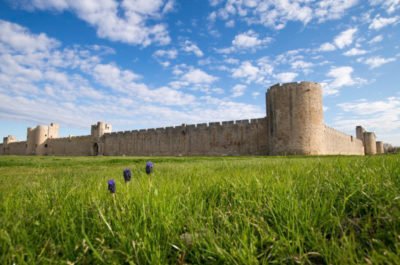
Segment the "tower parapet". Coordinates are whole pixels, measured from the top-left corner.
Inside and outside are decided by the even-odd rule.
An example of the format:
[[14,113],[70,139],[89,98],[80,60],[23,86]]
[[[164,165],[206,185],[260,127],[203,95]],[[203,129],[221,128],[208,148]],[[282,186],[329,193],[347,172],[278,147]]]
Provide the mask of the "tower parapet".
[[269,152],[272,155],[277,155],[296,154],[305,155],[322,154],[324,146],[323,141],[324,126],[323,119],[322,92],[321,86],[318,83],[307,82],[279,84],[272,86],[266,93],[268,128]]

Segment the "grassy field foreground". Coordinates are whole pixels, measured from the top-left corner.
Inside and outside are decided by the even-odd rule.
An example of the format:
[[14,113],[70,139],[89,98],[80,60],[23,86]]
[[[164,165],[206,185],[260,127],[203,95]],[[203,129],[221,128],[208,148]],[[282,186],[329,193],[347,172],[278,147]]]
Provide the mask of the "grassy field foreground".
[[[122,264],[356,264],[400,264],[400,156],[359,157],[299,157],[281,158],[269,157],[151,158],[155,165],[154,172],[150,177],[144,173],[146,158],[114,157],[92,157],[80,158],[58,157],[0,157],[0,264],[7,264]],[[123,180],[122,171],[127,166],[133,170],[133,180],[126,185]],[[107,190],[107,179],[116,179],[116,193],[113,197]]]

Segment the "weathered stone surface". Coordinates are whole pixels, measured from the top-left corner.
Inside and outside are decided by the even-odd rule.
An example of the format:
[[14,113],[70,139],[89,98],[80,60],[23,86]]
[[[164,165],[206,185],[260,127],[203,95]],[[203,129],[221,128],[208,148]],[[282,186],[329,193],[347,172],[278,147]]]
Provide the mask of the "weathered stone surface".
[[384,149],[384,145],[383,142],[379,141],[377,141],[376,144],[376,153],[379,154],[383,154],[385,153]]
[[53,123],[48,126],[38,126],[34,129],[28,128],[27,133],[27,141],[19,142],[12,136],[5,137],[0,145],[0,155],[69,155],[73,156],[102,155],[245,155],[324,155],[331,154],[358,155],[383,153],[383,142],[376,142],[375,134],[368,132],[361,126],[356,127],[356,138],[338,131],[325,125],[323,117],[322,92],[321,86],[317,83],[309,82],[298,83],[277,84],[271,87],[266,94],[267,110],[267,116],[263,118],[185,125],[171,127],[118,132],[111,132],[112,126],[101,121],[91,126],[91,135],[75,137],[58,138],[59,125]]
[[372,132],[364,132],[364,136],[365,154],[368,155],[374,155],[377,153],[376,148],[376,137],[374,133]]
[[269,126],[268,136],[269,140],[270,154],[275,155],[297,154],[304,155],[314,155],[323,153],[324,145],[324,127],[323,120],[322,91],[321,87],[318,83],[306,82],[296,83],[278,84],[271,87],[267,93],[267,114]]

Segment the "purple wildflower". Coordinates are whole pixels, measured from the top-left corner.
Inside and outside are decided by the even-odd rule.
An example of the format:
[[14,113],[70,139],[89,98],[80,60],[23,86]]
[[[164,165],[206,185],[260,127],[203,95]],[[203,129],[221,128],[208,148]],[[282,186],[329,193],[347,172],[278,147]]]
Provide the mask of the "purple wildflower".
[[116,191],[116,184],[114,180],[112,179],[108,181],[108,189],[111,193],[115,193]]
[[128,169],[126,169],[123,171],[123,175],[125,182],[129,182],[131,179],[132,174],[130,169],[126,168]]
[[146,164],[146,173],[148,174],[152,173],[153,169],[153,163],[150,161],[149,160]]

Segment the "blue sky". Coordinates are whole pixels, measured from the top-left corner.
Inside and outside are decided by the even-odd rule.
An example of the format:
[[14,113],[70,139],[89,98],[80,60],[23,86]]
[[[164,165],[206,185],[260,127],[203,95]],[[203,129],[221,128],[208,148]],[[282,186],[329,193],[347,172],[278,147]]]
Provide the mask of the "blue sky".
[[12,134],[20,140],[26,140],[26,127],[55,122],[61,124],[61,136],[90,134],[90,125],[102,120],[112,124],[114,131],[118,131],[205,122],[265,117],[265,90],[274,83],[308,80],[322,83],[324,91],[324,114],[327,125],[353,135],[355,126],[361,124],[368,130],[375,131],[379,140],[400,146],[400,0],[201,0],[29,0],[0,0],[0,135]]

